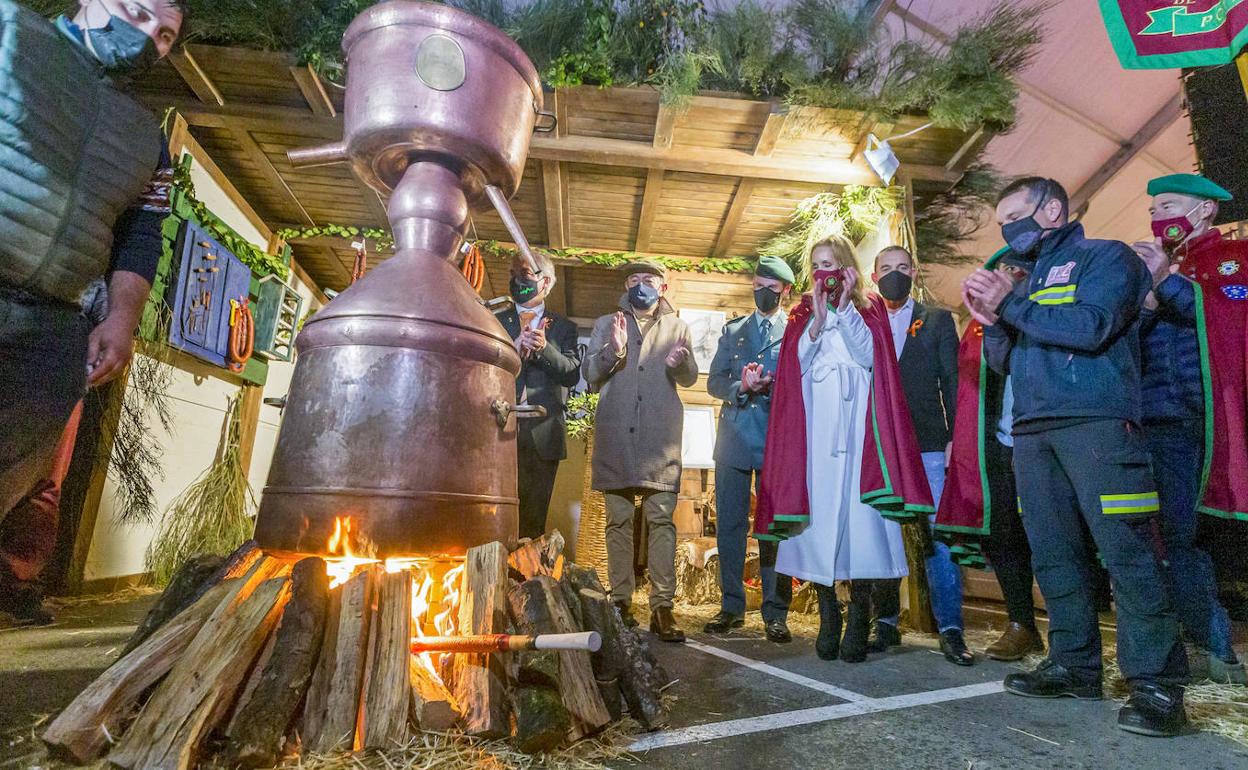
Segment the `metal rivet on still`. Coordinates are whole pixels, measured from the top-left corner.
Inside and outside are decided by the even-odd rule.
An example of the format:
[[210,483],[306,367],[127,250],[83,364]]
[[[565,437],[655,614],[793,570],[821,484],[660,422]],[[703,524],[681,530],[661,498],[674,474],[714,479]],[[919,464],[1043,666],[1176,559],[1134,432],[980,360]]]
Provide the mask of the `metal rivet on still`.
[[416,72],[423,82],[431,88],[441,91],[449,91],[457,89],[466,81],[466,64],[464,52],[459,44],[452,38],[443,34],[436,33],[428,36],[422,41],[417,50],[415,66]]

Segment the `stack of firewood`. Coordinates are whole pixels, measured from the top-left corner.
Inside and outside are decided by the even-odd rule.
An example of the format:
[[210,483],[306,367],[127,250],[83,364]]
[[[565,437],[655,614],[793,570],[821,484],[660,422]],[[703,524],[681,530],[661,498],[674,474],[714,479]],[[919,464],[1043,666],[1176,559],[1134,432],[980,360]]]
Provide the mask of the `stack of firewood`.
[[266,767],[294,754],[384,750],[406,744],[416,732],[460,731],[474,737],[511,738],[523,752],[549,751],[595,734],[627,712],[648,730],[661,726],[667,717],[659,696],[668,680],[640,635],[625,626],[593,571],[564,561],[562,537],[557,532],[509,552],[498,542],[469,550],[458,594],[458,635],[514,633],[532,635],[596,631],[603,641],[599,651],[560,650],[442,655],[440,665],[412,653],[414,572],[406,569],[389,572],[379,563],[364,564],[343,584],[331,589],[325,561],[314,556],[295,561],[265,555],[251,542],[223,561],[192,560],[185,566],[146,617],[120,657],[48,726],[41,738],[55,756],[82,764],[106,757],[110,764],[130,770],[191,767],[207,759],[229,766]]

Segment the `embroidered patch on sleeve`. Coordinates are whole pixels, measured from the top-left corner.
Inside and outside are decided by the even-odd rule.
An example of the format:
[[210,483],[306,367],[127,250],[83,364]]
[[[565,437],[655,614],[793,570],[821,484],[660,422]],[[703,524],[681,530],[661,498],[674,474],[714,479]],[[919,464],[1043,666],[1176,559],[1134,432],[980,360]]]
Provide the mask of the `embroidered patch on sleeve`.
[[1240,262],[1233,260],[1228,260],[1219,264],[1217,269],[1219,274],[1225,276],[1229,276],[1237,274],[1240,270]]
[[1244,300],[1248,299],[1248,286],[1242,285],[1228,285],[1222,287],[1222,291],[1227,298],[1233,300]]
[[1076,264],[1073,260],[1063,265],[1053,266],[1050,270],[1044,284],[1047,287],[1055,284],[1069,282]]

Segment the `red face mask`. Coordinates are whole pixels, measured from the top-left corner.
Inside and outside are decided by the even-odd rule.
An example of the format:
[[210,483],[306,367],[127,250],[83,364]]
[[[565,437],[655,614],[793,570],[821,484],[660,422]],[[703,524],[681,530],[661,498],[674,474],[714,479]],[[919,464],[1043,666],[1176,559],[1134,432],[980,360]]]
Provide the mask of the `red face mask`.
[[834,309],[839,306],[840,301],[844,288],[844,278],[845,272],[843,268],[835,269],[819,269],[814,272],[813,278],[816,283],[821,283],[827,291],[828,301],[828,307]]
[[1183,242],[1194,231],[1195,227],[1189,219],[1191,213],[1197,210],[1201,204],[1199,203],[1184,215],[1165,219],[1152,221],[1151,225],[1154,236],[1162,239],[1163,243],[1170,246],[1175,246]]

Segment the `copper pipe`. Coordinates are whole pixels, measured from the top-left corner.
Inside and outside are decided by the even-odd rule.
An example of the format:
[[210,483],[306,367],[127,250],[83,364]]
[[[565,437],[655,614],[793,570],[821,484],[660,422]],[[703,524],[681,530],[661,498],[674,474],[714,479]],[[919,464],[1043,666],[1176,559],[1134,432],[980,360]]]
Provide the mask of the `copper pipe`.
[[349,159],[345,142],[338,142],[330,144],[307,148],[297,148],[288,151],[287,156],[292,166],[296,168],[304,168],[331,165],[344,162]]
[[499,215],[517,247],[529,264],[530,268],[535,276],[542,276],[542,271],[522,229],[515,217],[501,189],[494,185],[488,185],[484,188],[487,196]]
[[414,654],[430,652],[462,654],[527,651],[532,650],[570,650],[596,652],[601,648],[601,636],[597,631],[565,634],[546,634],[533,636],[500,634],[492,635],[424,637],[413,638],[410,651]]

